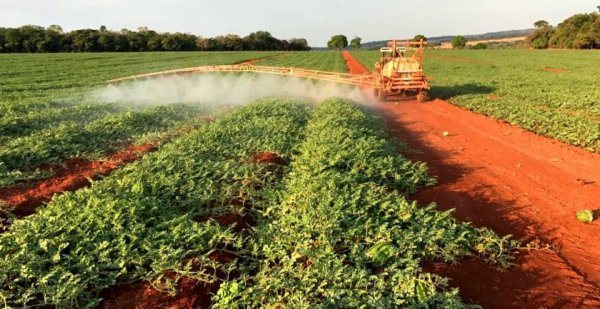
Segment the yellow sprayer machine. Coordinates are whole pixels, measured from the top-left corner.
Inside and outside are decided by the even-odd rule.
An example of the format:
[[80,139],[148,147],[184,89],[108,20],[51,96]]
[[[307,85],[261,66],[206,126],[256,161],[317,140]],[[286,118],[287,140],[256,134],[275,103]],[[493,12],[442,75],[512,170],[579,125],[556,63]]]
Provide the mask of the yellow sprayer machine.
[[[388,46],[381,48],[381,57],[370,74],[352,74],[322,71],[291,67],[257,66],[250,63],[245,63],[230,65],[224,65],[204,66],[180,69],[150,73],[108,80],[107,83],[115,83],[133,80],[146,79],[173,75],[218,72],[256,73],[298,77],[358,86],[364,89],[371,88],[378,100],[385,101],[395,96],[416,96],[418,100],[423,102],[428,99],[429,84],[426,76],[424,75],[422,61],[425,42],[409,42],[399,43],[395,40],[388,42]],[[410,57],[404,54],[412,52]]]
[[[416,95],[418,101],[424,102],[428,100],[429,82],[423,71],[423,60],[424,44],[423,40],[416,42],[406,42],[398,44],[396,40],[388,42],[388,46],[380,48],[381,56],[379,61],[375,63],[375,68],[373,71],[373,87],[375,95],[382,101],[386,101],[388,97],[396,95],[409,96]],[[405,56],[408,51],[413,52],[411,56]],[[417,47],[411,51],[411,47]]]

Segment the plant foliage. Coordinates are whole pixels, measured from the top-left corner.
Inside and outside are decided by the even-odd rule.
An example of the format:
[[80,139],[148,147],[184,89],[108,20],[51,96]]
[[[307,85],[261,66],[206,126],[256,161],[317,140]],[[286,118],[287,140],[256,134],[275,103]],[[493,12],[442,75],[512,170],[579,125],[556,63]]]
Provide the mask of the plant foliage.
[[[241,239],[232,232],[230,226],[220,226],[213,220],[198,221],[197,217],[217,215],[224,212],[243,211],[230,206],[231,199],[243,199],[249,202],[260,199],[262,189],[278,181],[280,172],[264,165],[251,163],[248,156],[261,151],[273,151],[288,159],[303,136],[303,129],[308,117],[308,108],[293,101],[281,100],[266,100],[233,112],[212,123],[203,124],[198,129],[102,180],[94,183],[92,187],[61,195],[29,217],[13,221],[8,231],[0,235],[0,304],[10,307],[54,305],[60,308],[92,307],[98,303],[100,291],[113,285],[142,279],[157,280],[167,271],[204,281],[216,281],[213,269],[219,268],[219,263],[206,258],[210,252],[227,247],[241,247]],[[192,265],[202,265],[193,269]]]
[[240,262],[241,276],[223,284],[214,299],[218,308],[243,307],[362,307],[366,304],[375,307],[464,307],[455,289],[448,288],[447,279],[423,272],[418,263],[426,259],[452,262],[469,255],[476,255],[502,266],[509,264],[511,248],[516,244],[507,238],[501,238],[486,229],[477,229],[453,219],[450,212],[437,212],[433,204],[423,207],[408,200],[405,195],[434,181],[427,176],[424,164],[411,162],[397,155],[375,117],[346,101],[328,100],[317,107],[310,118],[305,141],[300,145],[299,154],[292,158],[291,170],[280,189],[274,191],[264,209],[259,209],[256,232],[244,241],[246,259]]

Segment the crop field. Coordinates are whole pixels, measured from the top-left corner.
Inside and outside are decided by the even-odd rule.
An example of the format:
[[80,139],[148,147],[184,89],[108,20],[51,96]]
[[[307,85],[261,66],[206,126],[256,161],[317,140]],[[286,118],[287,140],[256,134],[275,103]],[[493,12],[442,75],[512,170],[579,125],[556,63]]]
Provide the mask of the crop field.
[[326,52],[309,52],[291,52],[281,56],[273,57],[256,62],[257,65],[272,66],[295,67],[325,71],[341,72],[345,73],[347,70],[344,60],[340,52],[334,51]]
[[461,305],[461,300],[443,278],[422,272],[418,263],[424,259],[453,261],[473,254],[500,266],[506,265],[513,242],[486,229],[477,229],[453,219],[448,212],[439,212],[432,206],[422,207],[407,199],[405,195],[433,182],[423,164],[411,162],[398,155],[375,116],[347,101],[329,100],[313,108],[298,102],[280,99],[267,99],[219,116],[214,122],[204,123],[188,134],[84,189],[58,196],[32,216],[14,220],[8,230],[0,235],[0,298],[6,306],[35,306],[50,304],[60,307],[86,307],[98,304],[104,295],[104,306],[110,307],[110,301],[124,297],[115,286],[149,280],[156,287],[175,293],[173,283],[188,280],[198,281],[215,294],[212,300],[215,307],[229,307],[243,304],[299,306],[308,304],[350,306],[368,302],[385,306],[438,305]]
[[[596,51],[574,51],[554,50],[546,51],[524,50],[464,50],[460,51],[448,50],[426,50],[424,66],[432,85],[431,96],[448,100],[461,107],[514,124],[531,131],[554,138],[596,152],[600,152],[600,90],[598,76],[600,76],[600,54]],[[366,67],[371,69],[380,54],[375,51],[359,51],[352,54]]]
[[[465,308],[491,299],[472,297],[472,290],[503,294],[526,291],[522,281],[503,278],[547,278],[521,270],[524,258],[536,267],[547,264],[552,270],[566,268],[549,244],[521,242],[539,238],[559,247],[566,242],[565,260],[594,275],[569,244],[576,239],[586,240],[594,251],[589,230],[559,216],[572,210],[553,191],[552,177],[562,178],[562,167],[554,159],[550,177],[545,177],[545,159],[571,155],[588,170],[600,165],[593,153],[554,153],[565,149],[525,137],[525,144],[535,143],[539,153],[533,160],[522,147],[523,139],[507,125],[442,102],[357,102],[332,96],[328,87],[316,87],[330,99],[309,101],[307,97],[268,97],[235,105],[222,102],[145,104],[122,101],[103,102],[89,94],[104,88],[106,79],[193,66],[245,63],[345,72],[357,61],[338,52],[187,52],[0,55],[0,203],[0,307],[113,308],[217,308],[254,307],[282,308],[329,307],[354,308],[368,304],[374,307]],[[600,153],[600,102],[598,54],[591,52],[510,50],[450,51],[426,50],[425,69],[432,82],[431,97],[450,100],[455,105]],[[563,190],[564,198],[594,203],[594,173],[590,170],[588,179],[577,178],[573,196]],[[351,54],[370,70],[378,57],[378,52],[355,51]],[[553,201],[547,210],[519,202],[542,201],[536,189],[539,179],[546,182],[540,193]],[[569,271],[575,290],[596,292]],[[183,78],[157,78],[150,83],[155,89],[164,80],[167,88]],[[239,74],[226,73],[215,80],[232,85]],[[522,221],[509,223],[501,210]],[[579,175],[579,164],[564,173]],[[445,267],[458,267],[452,272],[438,271]],[[529,234],[533,225],[542,236]],[[523,248],[536,253],[523,257]],[[446,110],[437,113],[431,109],[445,106]],[[506,134],[509,143],[493,132]]]
[[59,54],[0,54],[0,66],[2,70],[2,76],[0,80],[0,115],[4,116],[22,110],[24,106],[28,111],[37,107],[42,108],[60,106],[59,102],[80,95],[105,83],[107,79],[156,71],[214,64],[233,64],[255,59],[277,55],[277,52],[184,52],[178,53],[159,52],[155,53],[113,53],[87,54],[83,53]]
[[95,158],[116,150],[122,146],[181,125],[202,113],[196,109],[179,105],[134,109],[121,105],[90,101],[86,96],[89,91],[105,84],[105,80],[113,77],[176,68],[214,64],[230,64],[277,54],[269,52],[191,53],[138,53],[10,55],[0,55],[0,65],[3,71],[0,83],[0,188],[13,184],[18,181],[49,176],[52,172],[36,169],[41,165],[60,162],[75,156],[85,156]]

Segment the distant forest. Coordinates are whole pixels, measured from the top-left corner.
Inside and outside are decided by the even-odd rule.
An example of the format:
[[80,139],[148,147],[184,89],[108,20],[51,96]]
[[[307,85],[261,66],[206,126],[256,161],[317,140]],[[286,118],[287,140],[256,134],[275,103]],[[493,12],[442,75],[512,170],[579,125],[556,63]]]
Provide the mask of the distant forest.
[[[600,49],[600,15],[597,11],[591,13],[577,14],[568,18],[554,27],[544,20],[540,20],[534,23],[534,29],[516,30],[493,32],[477,35],[467,35],[463,36],[466,40],[471,41],[487,40],[527,36],[525,43],[500,43],[498,48],[530,47],[538,49],[552,48],[565,49]],[[443,42],[450,42],[455,36],[427,37],[428,46],[434,46],[439,45]],[[377,49],[386,45],[388,41],[379,41],[369,42],[362,44],[362,48],[367,49]],[[494,44],[486,44],[492,46]]]
[[[536,30],[527,37],[527,41],[532,47],[537,49],[554,48],[581,49],[600,49],[600,14],[595,12],[588,14],[577,14],[567,19],[555,27],[551,26],[547,21],[541,20],[534,23]],[[597,7],[600,11],[600,6]]]
[[142,26],[136,31],[124,29],[120,31],[111,31],[102,25],[98,30],[92,29],[84,29],[65,32],[59,25],[53,25],[46,28],[33,25],[26,25],[18,28],[0,28],[0,53],[34,53],[57,52],[116,52],[139,51],[262,51],[273,50],[298,51],[311,49],[306,40],[302,38],[296,38],[288,40],[281,40],[273,37],[269,32],[263,31],[254,32],[244,37],[232,34],[210,38],[205,38],[186,33],[160,33]]
[[[486,40],[506,38],[526,36],[533,32],[536,29],[524,29],[522,30],[512,30],[495,32],[491,32],[482,34],[468,35],[463,36],[469,41],[473,41]],[[445,35],[447,36],[429,37],[428,36],[427,41],[429,46],[434,46],[439,45],[443,42],[450,42],[456,36],[452,35]],[[381,41],[374,41],[361,44],[364,49],[378,49],[383,46],[387,44],[388,40]],[[407,38],[407,40],[412,40],[412,38]]]

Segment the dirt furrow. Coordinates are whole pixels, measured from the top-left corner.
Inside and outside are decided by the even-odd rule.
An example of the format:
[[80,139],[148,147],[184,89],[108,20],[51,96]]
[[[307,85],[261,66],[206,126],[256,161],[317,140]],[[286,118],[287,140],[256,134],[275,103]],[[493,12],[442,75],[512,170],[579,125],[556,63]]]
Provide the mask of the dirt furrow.
[[19,217],[27,216],[34,213],[36,208],[51,200],[54,195],[67,191],[73,191],[89,185],[90,181],[108,173],[125,164],[136,160],[144,154],[152,151],[158,148],[154,145],[149,143],[140,145],[133,145],[110,155],[105,160],[93,161],[78,158],[70,159],[61,164],[53,164],[41,168],[44,169],[52,169],[54,173],[51,177],[44,179],[36,180],[6,188],[0,189],[0,199],[8,204],[10,212]]

